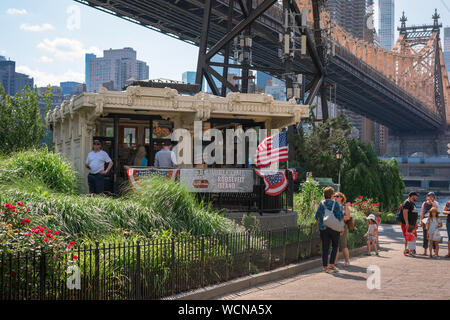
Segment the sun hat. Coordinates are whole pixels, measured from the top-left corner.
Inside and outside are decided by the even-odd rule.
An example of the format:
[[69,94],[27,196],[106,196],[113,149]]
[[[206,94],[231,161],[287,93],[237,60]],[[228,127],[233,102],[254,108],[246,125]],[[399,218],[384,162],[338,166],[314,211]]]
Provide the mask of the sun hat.
[[370,219],[376,222],[376,218],[374,214],[371,214],[365,218],[368,220]]

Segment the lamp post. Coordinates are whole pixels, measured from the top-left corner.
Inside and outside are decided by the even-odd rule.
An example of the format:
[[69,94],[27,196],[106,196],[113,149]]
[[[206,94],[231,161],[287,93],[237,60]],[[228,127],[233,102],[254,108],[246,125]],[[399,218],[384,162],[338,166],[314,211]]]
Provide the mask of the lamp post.
[[343,157],[343,153],[342,153],[341,149],[338,149],[336,153],[336,158],[338,161],[338,192],[340,192],[340,188],[341,184],[340,179],[340,167],[341,161]]

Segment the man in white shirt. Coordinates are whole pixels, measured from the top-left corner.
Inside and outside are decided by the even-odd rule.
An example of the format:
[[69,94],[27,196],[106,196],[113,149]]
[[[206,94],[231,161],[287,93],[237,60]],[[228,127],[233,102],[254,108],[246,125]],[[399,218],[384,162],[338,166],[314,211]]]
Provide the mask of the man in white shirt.
[[[104,176],[112,169],[113,163],[111,159],[107,153],[102,150],[102,146],[100,140],[94,140],[93,150],[88,154],[85,165],[86,165],[86,168],[90,170],[88,177],[89,192],[92,194],[100,194],[104,192]],[[106,170],[104,168],[105,163],[108,163],[108,166]]]

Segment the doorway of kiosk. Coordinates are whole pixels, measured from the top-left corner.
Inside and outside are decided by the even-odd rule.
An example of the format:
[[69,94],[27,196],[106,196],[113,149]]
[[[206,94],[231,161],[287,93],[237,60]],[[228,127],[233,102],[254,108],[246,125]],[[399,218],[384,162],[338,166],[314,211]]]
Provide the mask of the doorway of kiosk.
[[96,136],[95,138],[104,142],[104,149],[110,156],[114,163],[113,171],[110,178],[111,192],[118,194],[122,186],[128,184],[128,178],[126,173],[125,166],[141,166],[142,162],[138,163],[136,156],[140,147],[145,147],[145,157],[147,160],[147,166],[153,166],[155,154],[163,148],[163,144],[165,140],[169,139],[173,129],[173,123],[157,115],[116,114],[112,114],[97,119],[95,128]]
[[[93,139],[92,144],[95,140],[99,140],[102,144],[102,150],[106,152],[110,157],[112,159],[114,159],[114,155],[113,157],[114,152],[113,145],[114,141],[113,138],[109,137],[101,136],[94,136]],[[104,185],[104,189],[105,193],[112,193],[114,192],[113,187],[114,183],[114,179],[113,170],[111,170],[106,176],[105,174]],[[104,166],[105,171],[108,165],[106,162]]]

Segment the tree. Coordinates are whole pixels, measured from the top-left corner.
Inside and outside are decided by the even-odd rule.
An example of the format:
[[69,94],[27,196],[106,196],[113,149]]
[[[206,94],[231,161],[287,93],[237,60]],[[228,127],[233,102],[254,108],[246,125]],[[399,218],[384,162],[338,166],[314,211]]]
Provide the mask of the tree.
[[[37,88],[30,89],[27,85],[21,93],[17,93],[14,98],[6,94],[2,86],[0,84],[0,153],[5,154],[16,151],[28,149],[39,145],[46,132],[45,124],[39,108]],[[46,111],[49,110],[51,98],[51,89],[49,94],[44,94],[44,99],[46,102]]]
[[351,126],[348,121],[348,117],[342,116],[328,119],[327,121],[316,126],[312,123],[312,129],[310,133],[305,133],[302,129],[298,134],[294,146],[295,159],[289,162],[299,170],[299,174],[304,177],[306,172],[312,171],[315,177],[331,177],[337,181],[338,164],[336,158],[336,150],[341,149],[345,155],[348,151],[347,140],[351,130]]
[[312,131],[308,134],[301,129],[295,140],[294,147],[295,160],[289,162],[298,170],[300,175],[305,178],[305,173],[309,171],[316,177],[331,177],[335,182],[338,178],[338,162],[336,158],[336,149],[341,149],[344,156],[341,167],[341,189],[346,195],[349,200],[361,195],[371,198],[382,203],[385,209],[396,208],[402,200],[404,185],[396,160],[385,161],[379,160],[372,144],[349,138],[351,127],[346,116],[342,115],[328,120],[316,126],[312,117],[306,122],[312,125]]

